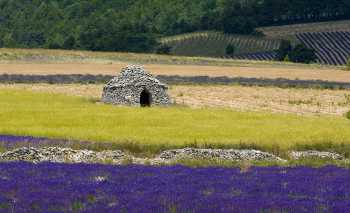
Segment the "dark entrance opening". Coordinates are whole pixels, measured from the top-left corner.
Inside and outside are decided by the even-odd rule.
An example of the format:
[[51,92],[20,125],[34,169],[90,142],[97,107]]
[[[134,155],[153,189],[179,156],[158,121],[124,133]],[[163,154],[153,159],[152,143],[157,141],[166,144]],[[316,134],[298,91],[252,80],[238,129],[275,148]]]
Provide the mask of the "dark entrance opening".
[[152,98],[150,93],[145,89],[141,92],[140,99],[140,103],[141,107],[150,107],[151,105]]

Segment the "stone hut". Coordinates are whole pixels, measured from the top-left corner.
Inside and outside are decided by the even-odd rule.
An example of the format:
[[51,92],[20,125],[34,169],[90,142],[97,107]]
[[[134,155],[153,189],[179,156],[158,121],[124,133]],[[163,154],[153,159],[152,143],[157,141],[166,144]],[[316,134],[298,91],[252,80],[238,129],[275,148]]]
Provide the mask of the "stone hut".
[[124,68],[123,68],[119,76],[115,77],[106,84],[103,90],[102,100],[104,103],[108,103],[118,105],[144,106],[165,105],[170,105],[170,98],[167,93],[168,86],[162,83],[157,79],[150,74],[141,66],[134,65],[130,65]]

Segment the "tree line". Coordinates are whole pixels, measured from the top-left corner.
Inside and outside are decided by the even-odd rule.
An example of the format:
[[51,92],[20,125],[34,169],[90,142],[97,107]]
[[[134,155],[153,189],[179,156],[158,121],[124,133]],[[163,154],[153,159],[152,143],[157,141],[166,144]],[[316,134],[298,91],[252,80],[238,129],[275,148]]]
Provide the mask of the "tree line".
[[350,18],[350,1],[345,0],[217,0],[89,0],[0,0],[0,47],[37,48],[78,49],[108,51],[118,51],[149,52],[158,47],[157,38],[165,36],[201,30],[215,30],[227,33],[248,34],[257,33],[253,30],[259,26],[277,25],[318,21],[325,21]]

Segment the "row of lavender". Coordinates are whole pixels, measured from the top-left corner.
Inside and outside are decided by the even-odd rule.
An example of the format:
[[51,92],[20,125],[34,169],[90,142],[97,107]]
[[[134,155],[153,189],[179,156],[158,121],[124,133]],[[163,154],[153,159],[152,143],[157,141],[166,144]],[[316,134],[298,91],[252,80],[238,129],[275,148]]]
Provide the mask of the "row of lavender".
[[236,55],[229,57],[224,57],[227,58],[243,60],[250,60],[267,61],[272,61],[276,59],[277,53],[276,51],[270,51],[268,52],[263,52],[249,53]]
[[[179,76],[175,75],[171,76],[159,75],[157,77],[160,81],[171,85],[186,84],[195,84],[226,85],[237,84],[247,86],[270,86],[286,88],[294,87],[307,88],[316,88],[339,89],[350,89],[350,83],[333,81],[313,80],[304,80],[277,78],[279,79],[255,78],[233,77],[220,76],[216,77],[204,76]],[[98,84],[106,82],[114,76],[102,75],[78,75],[74,74],[68,75],[14,75],[0,74],[0,83],[8,84],[19,83],[35,84],[38,83],[61,84]],[[255,58],[254,60],[272,60],[268,53],[261,53],[264,55],[260,56],[258,52],[257,55],[252,54],[251,57]],[[262,58],[267,57],[266,59]]]
[[310,48],[314,49],[319,62],[324,64],[335,65],[342,65],[346,64],[349,59],[350,55],[350,31],[344,31],[342,32],[326,32],[310,33],[306,33],[298,34],[297,37],[303,44]]
[[[327,32],[305,33],[301,33],[296,35],[297,39],[308,48],[314,49],[319,63],[331,65],[343,65],[347,63],[350,57],[350,31],[340,31],[336,32]],[[223,57],[225,58],[266,61],[271,61],[276,59],[277,53],[274,51],[270,51],[266,52],[262,52],[250,53],[235,55],[231,57]]]
[[317,169],[304,167],[290,168],[281,168],[277,167],[263,168],[254,167],[244,172],[237,168],[191,168],[179,166],[160,167],[140,166],[120,166],[77,164],[55,164],[47,163],[34,165],[29,163],[0,163],[0,212],[350,212],[350,170],[336,167],[325,167]]

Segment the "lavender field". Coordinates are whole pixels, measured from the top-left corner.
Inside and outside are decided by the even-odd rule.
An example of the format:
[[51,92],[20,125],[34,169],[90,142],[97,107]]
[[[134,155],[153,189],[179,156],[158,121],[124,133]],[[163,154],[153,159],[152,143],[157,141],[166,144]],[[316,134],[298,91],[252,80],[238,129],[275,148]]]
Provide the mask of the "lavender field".
[[314,49],[319,62],[323,64],[336,65],[345,65],[349,59],[350,49],[350,31],[337,31],[335,32],[328,32],[306,33],[297,34],[297,38],[305,45],[309,48]]
[[248,170],[242,171],[238,168],[191,168],[180,166],[157,167],[143,166],[120,166],[77,164],[54,164],[50,163],[36,164],[17,162],[15,163],[0,163],[0,212],[7,212],[345,212],[350,209],[350,169],[330,166],[316,169],[304,167],[288,168],[273,167],[265,168],[253,167]]

